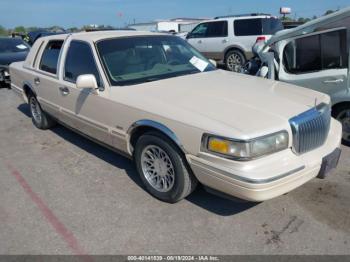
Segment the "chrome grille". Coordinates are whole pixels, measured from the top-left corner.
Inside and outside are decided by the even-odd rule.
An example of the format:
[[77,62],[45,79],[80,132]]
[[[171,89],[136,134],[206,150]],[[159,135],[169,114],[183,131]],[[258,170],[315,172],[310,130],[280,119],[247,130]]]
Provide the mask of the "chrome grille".
[[293,149],[295,153],[300,154],[306,153],[323,145],[328,135],[330,126],[331,114],[330,106],[323,103],[297,116],[290,119],[289,122],[291,126],[293,134]]

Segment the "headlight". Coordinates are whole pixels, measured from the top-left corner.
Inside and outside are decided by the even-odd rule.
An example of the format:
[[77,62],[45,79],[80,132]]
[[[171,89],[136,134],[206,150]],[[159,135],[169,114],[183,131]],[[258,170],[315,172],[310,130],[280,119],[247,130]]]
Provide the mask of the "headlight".
[[273,134],[250,140],[244,141],[237,140],[206,134],[203,136],[202,143],[202,151],[213,153],[219,155],[230,158],[238,160],[247,160],[256,158],[286,149],[289,144],[289,137],[287,131],[282,131],[277,133]]

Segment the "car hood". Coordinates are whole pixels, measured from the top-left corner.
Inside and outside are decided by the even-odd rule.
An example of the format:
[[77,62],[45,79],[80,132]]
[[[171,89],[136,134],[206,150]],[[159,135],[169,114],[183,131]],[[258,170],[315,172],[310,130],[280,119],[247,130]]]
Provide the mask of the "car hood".
[[329,103],[330,99],[327,95],[307,89],[285,83],[219,70],[201,73],[152,82],[138,85],[112,88],[112,97],[119,101],[123,101],[127,104],[158,116],[187,124],[209,132],[214,132],[224,135],[233,135],[237,138],[247,139],[285,129],[290,129],[288,120],[322,102]]
[[29,52],[13,52],[11,53],[0,53],[0,65],[8,65],[14,62],[23,61],[25,60],[28,53]]

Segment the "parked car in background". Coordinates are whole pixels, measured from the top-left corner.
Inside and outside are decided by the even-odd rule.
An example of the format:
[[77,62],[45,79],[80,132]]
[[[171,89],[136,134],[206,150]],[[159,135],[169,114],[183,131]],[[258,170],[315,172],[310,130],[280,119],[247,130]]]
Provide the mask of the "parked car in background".
[[[274,36],[264,45],[255,47],[255,51],[259,60],[254,59],[248,67],[253,70],[250,73],[274,79],[313,89],[330,95],[332,103],[332,114],[336,118],[343,124],[343,140],[344,144],[350,145],[350,86],[349,65],[350,43],[350,7],[317,19],[296,28],[279,32]],[[260,66],[255,66],[257,61]]]
[[41,129],[50,128],[58,121],[87,136],[134,159],[139,174],[147,190],[155,197],[171,203],[181,200],[194,190],[198,181],[207,186],[228,194],[252,201],[264,201],[288,192],[317,176],[322,178],[337,165],[340,156],[341,124],[330,117],[330,97],[315,91],[282,83],[216,69],[206,58],[184,40],[176,36],[166,34],[125,31],[107,31],[45,37],[37,40],[25,62],[11,63],[12,89],[23,97],[29,104],[34,125]]
[[194,28],[186,37],[189,43],[200,51],[208,58],[224,63],[227,69],[231,71],[240,72],[242,67],[252,56],[252,46],[258,41],[265,41],[278,31],[283,29],[283,25],[279,19],[270,15],[260,14],[251,14],[247,15],[232,16],[222,17],[218,17],[212,20],[201,23]]
[[20,38],[0,37],[0,87],[9,86],[10,82],[9,65],[13,62],[24,61],[29,51],[29,45],[24,41]]

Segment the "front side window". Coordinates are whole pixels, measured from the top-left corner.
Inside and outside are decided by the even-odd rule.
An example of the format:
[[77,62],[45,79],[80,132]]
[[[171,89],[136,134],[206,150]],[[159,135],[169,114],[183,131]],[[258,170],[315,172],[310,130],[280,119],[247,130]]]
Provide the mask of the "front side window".
[[200,73],[201,72],[215,70],[215,67],[203,56],[185,41],[178,37],[172,36],[143,36],[139,37],[131,37],[110,39],[99,41],[96,45],[105,70],[112,85],[130,85],[153,81],[190,74]]
[[101,84],[100,76],[98,71],[90,45],[87,43],[79,41],[72,41],[70,44],[69,49],[66,56],[64,71],[64,79],[69,82],[76,83],[78,76],[85,74],[93,74],[95,77],[98,85],[100,88]]
[[261,18],[257,18],[255,19],[239,19],[234,21],[234,32],[235,36],[256,36],[261,35],[263,34],[262,29],[262,20]]
[[209,24],[207,23],[204,23],[200,24],[194,28],[192,32],[190,33],[190,37],[193,38],[202,38],[206,37],[207,32]]
[[44,50],[42,55],[40,64],[39,66],[40,70],[53,74],[57,74],[57,68],[59,56],[63,44],[63,40],[55,40],[53,41],[49,41]]
[[340,30],[301,38],[291,41],[285,48],[283,54],[283,61],[286,71],[290,73],[297,74],[312,72],[329,69],[347,68],[348,55],[346,51],[346,30]]

